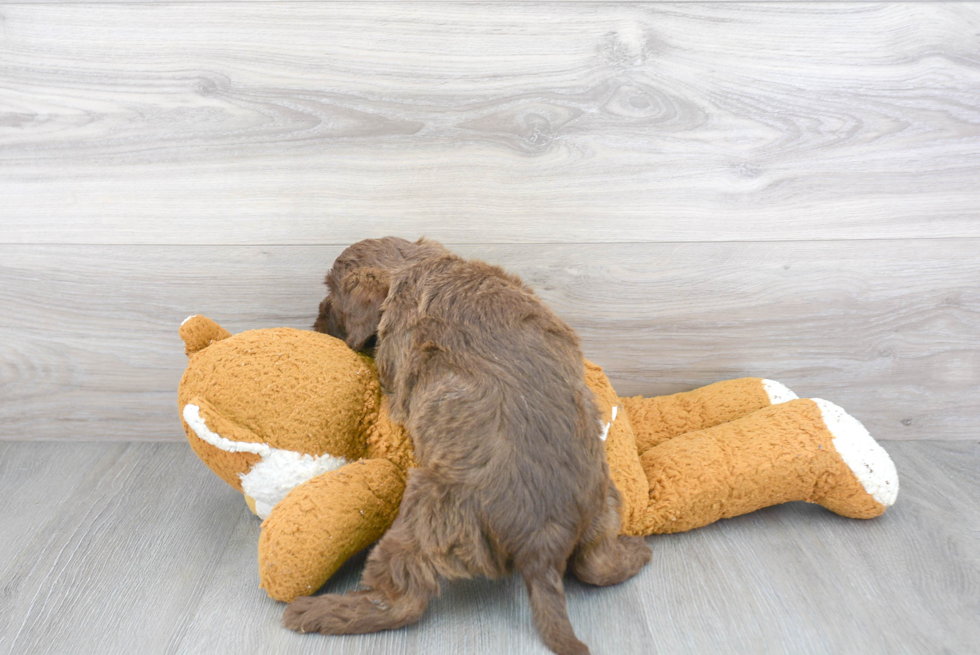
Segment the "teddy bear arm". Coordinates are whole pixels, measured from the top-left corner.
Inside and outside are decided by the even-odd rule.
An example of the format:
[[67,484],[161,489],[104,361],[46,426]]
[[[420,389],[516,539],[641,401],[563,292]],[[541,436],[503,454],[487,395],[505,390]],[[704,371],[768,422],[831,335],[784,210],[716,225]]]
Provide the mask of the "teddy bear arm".
[[275,506],[263,524],[259,542],[259,568],[261,585],[273,599],[288,602],[299,596],[313,594],[350,557],[380,538],[396,517],[405,485],[405,473],[390,461],[381,458],[356,461],[312,479],[298,486]]
[[367,438],[367,457],[389,460],[405,471],[415,466],[414,453],[412,442],[407,430],[403,425],[392,420],[389,413],[389,402],[387,396],[382,396],[380,403],[376,421],[369,431]]
[[593,394],[600,417],[600,437],[603,441],[606,459],[611,479],[619,493],[620,530],[624,535],[643,535],[643,515],[648,503],[648,482],[639,460],[635,439],[629,420],[621,406],[621,401],[601,367],[584,359],[585,382]]
[[640,459],[649,481],[649,504],[644,515],[643,529],[646,534],[680,532],[784,502],[803,501],[818,503],[840,515],[856,518],[871,518],[878,515],[894,502],[898,487],[897,473],[887,454],[852,416],[827,401],[804,399],[770,406],[734,421],[676,437],[649,449]]
[[640,396],[620,398],[621,402],[628,416],[636,437],[638,453],[642,456],[647,450],[665,441],[687,433],[713,427],[742,417],[770,405],[796,398],[795,394],[779,383],[759,378],[740,378],[716,383],[687,392],[648,398]]

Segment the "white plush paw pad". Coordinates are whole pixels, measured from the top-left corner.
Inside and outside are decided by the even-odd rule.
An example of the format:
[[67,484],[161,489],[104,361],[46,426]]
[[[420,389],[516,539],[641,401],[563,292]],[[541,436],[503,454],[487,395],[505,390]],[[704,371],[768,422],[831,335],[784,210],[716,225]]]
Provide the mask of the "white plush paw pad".
[[768,379],[764,379],[762,382],[764,388],[769,397],[771,405],[783,403],[799,398],[794,392],[780,382]]
[[897,497],[899,486],[897,471],[887,452],[879,445],[861,423],[838,406],[828,401],[820,399],[812,399],[820,409],[824,423],[833,436],[833,445],[842,459],[853,472],[864,488],[878,502],[887,507],[893,505]]
[[247,474],[240,474],[243,491],[255,500],[256,514],[263,520],[268,517],[274,507],[296,487],[321,474],[338,469],[349,462],[343,457],[334,457],[328,454],[317,456],[281,449],[272,449],[271,453],[255,464]]

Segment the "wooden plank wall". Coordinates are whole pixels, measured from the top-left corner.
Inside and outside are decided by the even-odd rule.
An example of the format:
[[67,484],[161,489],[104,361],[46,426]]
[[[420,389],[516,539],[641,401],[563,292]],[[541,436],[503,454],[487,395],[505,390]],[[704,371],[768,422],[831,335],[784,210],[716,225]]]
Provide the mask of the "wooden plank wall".
[[782,380],[803,395],[832,399],[860,417],[880,439],[974,439],[980,406],[980,5],[955,3],[378,3],[218,2],[177,3],[21,3],[0,5],[0,439],[182,440],[174,391],[185,362],[175,328],[190,313],[206,313],[233,331],[276,325],[309,326],[322,293],[320,277],[346,244],[372,235],[433,236],[462,253],[502,264],[524,276],[582,335],[586,355],[604,366],[621,394],[675,392],[733,376],[760,375]]

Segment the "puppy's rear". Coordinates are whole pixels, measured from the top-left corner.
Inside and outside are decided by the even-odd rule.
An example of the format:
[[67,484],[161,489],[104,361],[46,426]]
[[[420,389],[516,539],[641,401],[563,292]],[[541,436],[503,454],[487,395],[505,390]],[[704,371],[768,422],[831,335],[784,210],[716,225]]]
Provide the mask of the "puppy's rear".
[[404,423],[412,436],[419,467],[411,472],[398,519],[368,558],[363,581],[370,590],[352,595],[300,599],[291,605],[283,619],[288,628],[329,633],[365,632],[397,627],[418,620],[442,578],[504,575],[513,567],[520,571],[529,591],[535,623],[546,644],[557,653],[589,652],[575,636],[566,612],[562,580],[568,562],[579,579],[594,584],[615,584],[635,574],[651,555],[643,539],[619,537],[618,493],[610,481],[602,447],[598,413],[585,381],[577,336],[516,278],[495,267],[445,253],[383,271],[388,280],[378,332],[377,364],[383,387],[391,394],[392,418]]

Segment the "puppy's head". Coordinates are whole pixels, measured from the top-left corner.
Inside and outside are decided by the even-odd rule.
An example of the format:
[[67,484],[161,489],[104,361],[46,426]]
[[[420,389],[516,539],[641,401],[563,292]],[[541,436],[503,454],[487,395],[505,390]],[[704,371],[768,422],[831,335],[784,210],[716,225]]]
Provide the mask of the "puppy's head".
[[330,293],[321,303],[314,329],[342,339],[353,349],[371,351],[374,347],[382,312],[381,306],[387,296],[393,271],[409,263],[448,252],[439,243],[422,239],[414,243],[395,237],[387,237],[380,239],[369,239],[353,244],[338,257],[325,280]]
[[381,317],[381,306],[387,296],[390,282],[390,273],[383,269],[371,267],[354,269],[345,275],[340,282],[338,293],[332,293],[320,304],[320,315],[315,326],[318,331],[321,324],[325,326],[327,333],[342,339],[354,350],[374,350],[374,343]]
[[333,307],[332,297],[328,296],[320,303],[318,316],[312,328],[318,332],[328,334],[343,339],[347,337],[343,330],[342,321],[340,317]]

